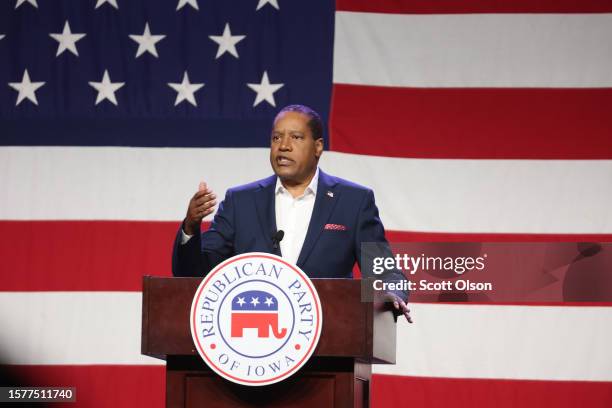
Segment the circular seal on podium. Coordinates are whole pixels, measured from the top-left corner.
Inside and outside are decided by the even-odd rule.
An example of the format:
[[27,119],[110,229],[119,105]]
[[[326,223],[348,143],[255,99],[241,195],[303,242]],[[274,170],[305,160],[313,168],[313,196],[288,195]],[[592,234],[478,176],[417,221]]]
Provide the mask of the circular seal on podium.
[[229,381],[248,386],[264,386],[284,380],[299,370],[313,354],[320,336],[322,324],[321,302],[313,283],[301,269],[272,254],[262,253],[247,253],[230,258],[217,266],[204,278],[197,290],[192,303],[190,318],[191,332],[196,349],[207,365],[218,374]]

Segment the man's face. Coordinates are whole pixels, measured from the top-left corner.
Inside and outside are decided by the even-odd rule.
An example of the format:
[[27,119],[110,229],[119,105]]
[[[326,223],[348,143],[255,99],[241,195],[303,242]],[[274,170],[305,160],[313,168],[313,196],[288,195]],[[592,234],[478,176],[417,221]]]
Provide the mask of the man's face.
[[318,160],[323,150],[323,139],[314,140],[312,133],[308,125],[309,117],[301,113],[288,111],[283,113],[276,118],[272,132],[271,141],[270,161],[275,173],[281,180],[296,183],[302,183],[308,180],[315,172]]

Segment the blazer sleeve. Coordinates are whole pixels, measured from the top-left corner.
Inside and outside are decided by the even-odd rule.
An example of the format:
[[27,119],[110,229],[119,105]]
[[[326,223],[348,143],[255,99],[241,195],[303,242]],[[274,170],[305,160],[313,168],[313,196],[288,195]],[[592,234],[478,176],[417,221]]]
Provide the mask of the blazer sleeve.
[[202,233],[198,230],[191,239],[184,244],[181,244],[181,231],[184,221],[177,232],[174,243],[172,261],[172,271],[174,276],[204,276],[217,265],[234,254],[235,220],[235,210],[234,199],[232,191],[228,190],[224,199],[220,204],[209,229]]
[[[405,278],[401,271],[396,269],[377,275],[373,273],[373,260],[377,257],[393,257],[392,251],[385,237],[385,231],[379,216],[379,212],[375,203],[374,194],[372,190],[368,190],[360,206],[355,237],[356,256],[363,278],[370,278],[381,279],[387,282],[404,280]],[[391,291],[406,302],[408,298],[408,293],[403,291]],[[362,247],[366,243],[368,244]]]

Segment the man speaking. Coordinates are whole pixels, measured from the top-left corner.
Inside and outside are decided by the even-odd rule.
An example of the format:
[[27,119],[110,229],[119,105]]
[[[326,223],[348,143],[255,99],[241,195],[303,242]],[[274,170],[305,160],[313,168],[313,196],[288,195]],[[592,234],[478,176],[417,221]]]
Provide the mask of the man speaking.
[[[311,278],[352,278],[352,268],[357,261],[365,275],[369,273],[361,264],[361,242],[375,242],[387,246],[383,226],[379,218],[373,192],[369,189],[327,174],[318,168],[318,162],[323,150],[323,122],[314,110],[302,105],[291,105],[282,109],[275,118],[271,135],[270,163],[276,175],[245,185],[229,189],[208,230],[201,234],[200,227],[203,218],[212,213],[216,204],[216,196],[203,181],[189,203],[186,217],[179,230],[174,243],[172,268],[174,276],[203,276],[225,259],[245,252],[261,252],[274,253],[297,265]],[[401,295],[391,295],[395,309],[410,321],[409,311]],[[400,273],[394,279],[403,278]]]

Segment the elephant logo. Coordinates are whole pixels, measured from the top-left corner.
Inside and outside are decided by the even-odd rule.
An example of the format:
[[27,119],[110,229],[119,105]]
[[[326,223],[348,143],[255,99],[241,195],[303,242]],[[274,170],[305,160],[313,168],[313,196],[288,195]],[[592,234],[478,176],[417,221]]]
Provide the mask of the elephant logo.
[[270,330],[273,336],[278,339],[285,337],[287,330],[286,328],[278,329],[278,302],[275,296],[267,292],[259,290],[249,290],[241,293],[233,297],[232,301],[231,324],[231,337],[243,337],[245,328],[252,328],[257,329],[257,338],[270,338]]

